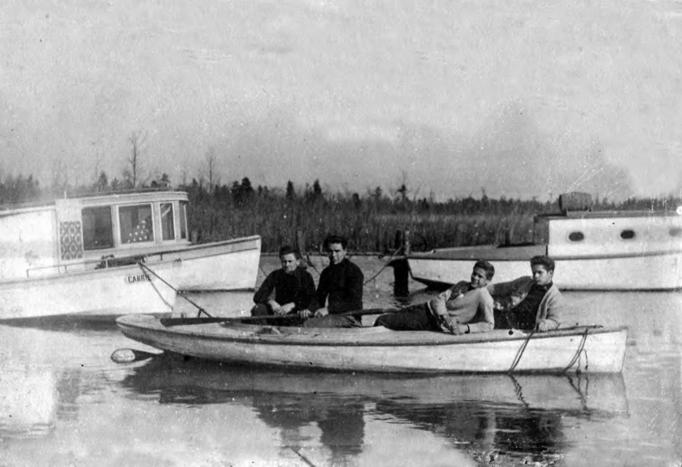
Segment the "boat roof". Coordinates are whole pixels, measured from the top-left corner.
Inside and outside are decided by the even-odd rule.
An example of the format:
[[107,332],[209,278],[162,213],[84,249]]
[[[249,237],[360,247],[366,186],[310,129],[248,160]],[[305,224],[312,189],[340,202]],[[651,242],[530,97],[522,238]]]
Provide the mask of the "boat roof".
[[603,211],[568,211],[564,213],[553,213],[541,214],[535,215],[536,219],[548,219],[552,220],[557,219],[592,219],[615,218],[644,217],[673,217],[679,215],[674,211],[632,210],[605,210]]
[[7,211],[28,210],[35,208],[46,208],[54,206],[57,200],[86,200],[90,203],[95,204],[111,202],[127,202],[135,200],[143,200],[148,201],[164,199],[187,199],[187,192],[180,190],[158,189],[150,188],[148,189],[126,190],[121,191],[80,194],[76,196],[66,196],[62,198],[57,198],[47,201],[40,201],[0,205],[0,214]]

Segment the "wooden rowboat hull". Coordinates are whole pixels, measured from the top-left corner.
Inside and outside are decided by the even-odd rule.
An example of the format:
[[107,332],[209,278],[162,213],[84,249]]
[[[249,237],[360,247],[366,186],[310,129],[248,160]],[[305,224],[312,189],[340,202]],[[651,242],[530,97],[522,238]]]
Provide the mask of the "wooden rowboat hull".
[[456,336],[443,333],[420,331],[392,331],[382,327],[343,329],[329,329],[251,325],[234,322],[170,326],[165,326],[159,318],[146,315],[128,315],[118,319],[117,324],[127,337],[162,350],[205,359],[229,362],[348,371],[403,373],[433,373],[576,372],[617,373],[622,370],[626,345],[627,327],[605,328],[593,326],[584,326],[540,333],[527,333],[517,330],[498,330],[487,333]]

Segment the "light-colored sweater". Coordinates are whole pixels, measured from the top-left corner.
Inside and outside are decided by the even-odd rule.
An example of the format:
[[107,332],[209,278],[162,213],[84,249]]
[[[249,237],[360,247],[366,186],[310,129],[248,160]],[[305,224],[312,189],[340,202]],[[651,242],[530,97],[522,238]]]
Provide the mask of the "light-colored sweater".
[[493,299],[485,287],[468,290],[469,282],[460,282],[453,287],[453,292],[450,298],[446,300],[439,296],[428,303],[433,312],[439,315],[443,315],[447,314],[452,320],[458,324],[468,324],[470,333],[491,331],[494,327]]
[[[524,276],[512,281],[490,284],[487,287],[495,302],[495,307],[504,311],[508,311],[522,301],[528,294],[534,282],[531,276]],[[540,302],[536,315],[536,328],[540,330],[547,330],[559,328],[560,323],[560,318],[563,308],[562,297],[560,291],[553,283]]]

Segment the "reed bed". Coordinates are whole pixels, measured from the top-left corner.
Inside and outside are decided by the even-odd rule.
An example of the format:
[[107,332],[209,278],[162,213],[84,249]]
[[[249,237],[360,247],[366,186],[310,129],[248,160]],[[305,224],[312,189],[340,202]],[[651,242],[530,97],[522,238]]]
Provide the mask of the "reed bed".
[[[236,183],[230,190],[218,188],[210,191],[200,186],[181,187],[189,192],[192,211],[190,222],[196,238],[201,241],[211,241],[258,233],[262,238],[264,252],[275,252],[283,244],[297,245],[305,252],[321,252],[325,236],[331,233],[347,236],[350,248],[354,252],[394,252],[399,245],[402,236],[407,234],[414,252],[435,248],[492,244],[522,244],[534,241],[533,235],[534,217],[538,214],[560,212],[557,202],[540,202],[535,200],[491,199],[484,196],[480,199],[467,198],[438,202],[427,200],[392,199],[371,194],[364,197],[354,194],[327,194],[308,192],[301,196],[289,196],[281,193],[260,189],[239,194]],[[595,209],[668,209],[680,201],[670,198],[663,200],[628,200],[620,204],[597,202]]]

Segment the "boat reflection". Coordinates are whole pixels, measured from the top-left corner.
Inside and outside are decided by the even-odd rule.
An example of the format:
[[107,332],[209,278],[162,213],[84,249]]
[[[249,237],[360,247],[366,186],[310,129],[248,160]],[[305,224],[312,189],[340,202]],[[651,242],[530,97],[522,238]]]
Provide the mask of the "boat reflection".
[[[499,461],[506,458],[521,459],[549,458],[560,455],[566,448],[564,419],[569,416],[581,419],[606,418],[629,414],[622,375],[557,376],[537,375],[478,375],[406,376],[289,371],[226,365],[174,356],[162,356],[138,367],[121,382],[136,395],[158,395],[159,402],[170,404],[204,404],[227,403],[250,406],[263,423],[280,430],[280,445],[300,454],[302,448],[319,441],[332,455],[325,463],[344,463],[364,450],[367,420],[401,424],[416,429],[425,430],[451,441],[452,448],[465,452],[476,461]],[[318,431],[305,429],[314,424]]]

